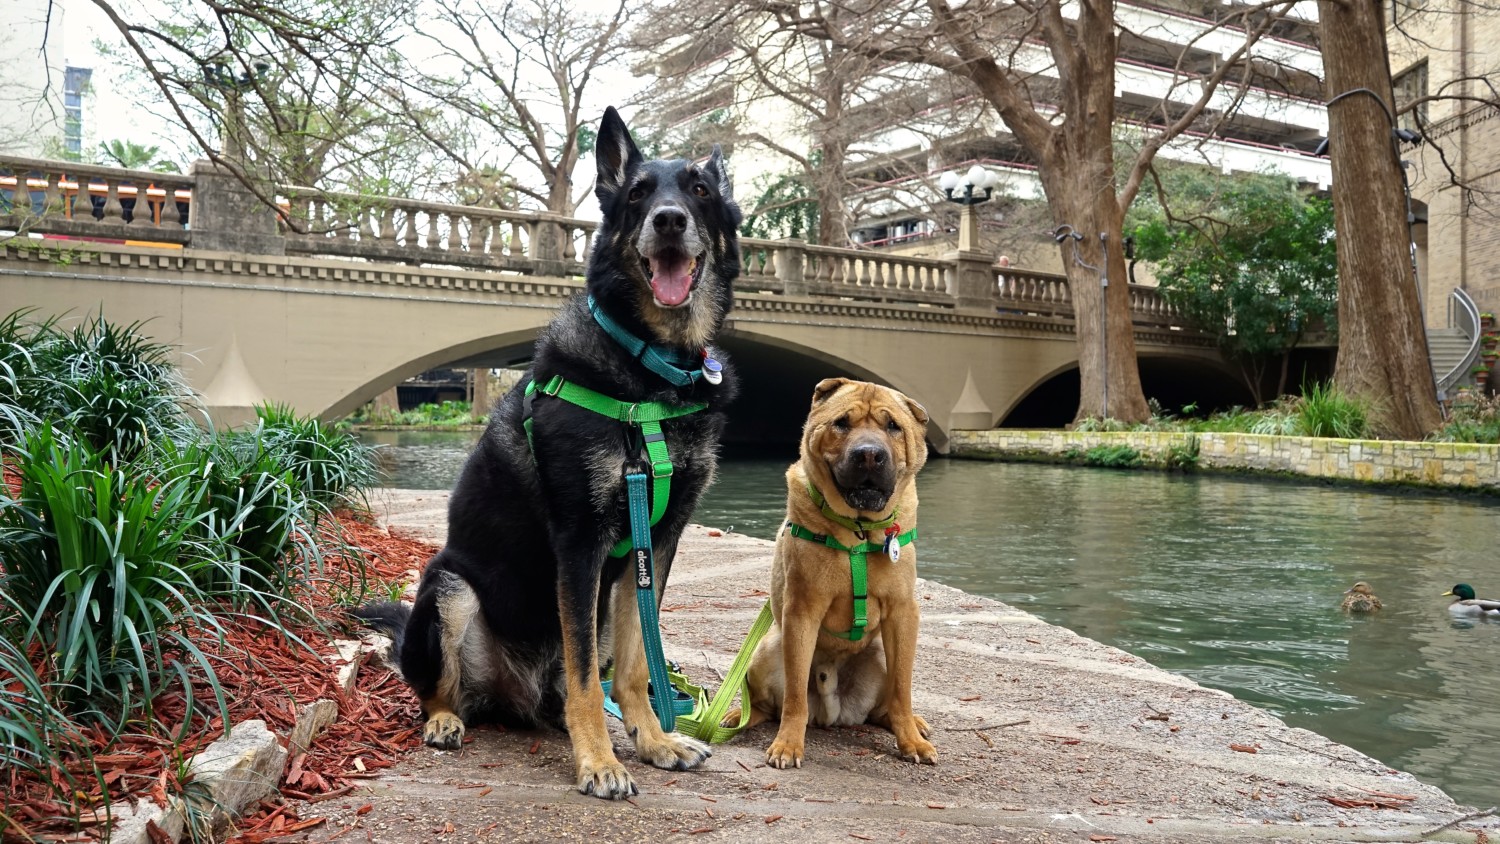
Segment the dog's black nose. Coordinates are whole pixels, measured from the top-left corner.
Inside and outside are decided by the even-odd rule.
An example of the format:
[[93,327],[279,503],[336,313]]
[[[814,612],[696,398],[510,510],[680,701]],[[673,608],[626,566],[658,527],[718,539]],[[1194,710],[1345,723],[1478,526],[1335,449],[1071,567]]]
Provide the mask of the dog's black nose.
[[658,233],[666,235],[681,235],[687,228],[688,218],[685,212],[675,207],[668,206],[657,210],[652,219],[652,225]]
[[888,458],[885,450],[875,445],[857,446],[851,453],[855,463],[858,467],[868,470],[876,469],[883,466]]

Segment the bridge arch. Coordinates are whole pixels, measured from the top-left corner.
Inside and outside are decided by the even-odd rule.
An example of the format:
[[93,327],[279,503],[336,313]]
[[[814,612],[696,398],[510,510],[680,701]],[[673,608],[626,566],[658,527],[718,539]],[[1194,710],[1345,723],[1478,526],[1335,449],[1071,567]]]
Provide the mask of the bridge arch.
[[470,339],[428,351],[417,353],[415,357],[390,367],[370,378],[321,411],[319,415],[326,419],[337,419],[347,415],[385,391],[416,375],[434,368],[457,365],[461,368],[471,368],[508,365],[516,361],[530,359],[535,341],[543,326],[539,325],[488,336]]
[[[732,445],[798,444],[810,405],[814,386],[825,378],[846,377],[875,382],[901,391],[926,406],[920,390],[900,377],[876,369],[828,347],[810,344],[759,330],[752,324],[732,327],[721,334],[719,341],[728,353],[741,380],[740,398],[730,412],[730,422],[724,438]],[[929,425],[929,441],[945,442],[948,431],[937,424]]]
[[[1167,412],[1178,413],[1185,404],[1194,404],[1202,414],[1239,406],[1254,406],[1253,396],[1238,372],[1221,358],[1194,351],[1142,349],[1136,354],[1143,390],[1148,400],[1155,399]],[[1070,423],[1079,398],[1078,364],[1076,360],[1055,367],[1039,377],[1000,414],[996,427],[1033,428],[1058,428]]]

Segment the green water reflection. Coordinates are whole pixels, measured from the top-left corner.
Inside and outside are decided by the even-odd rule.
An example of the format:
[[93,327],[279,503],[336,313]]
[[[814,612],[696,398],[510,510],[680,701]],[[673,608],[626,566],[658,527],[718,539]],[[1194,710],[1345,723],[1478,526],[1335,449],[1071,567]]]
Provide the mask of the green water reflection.
[[[1482,594],[1500,594],[1500,507],[1477,499],[1374,493],[1302,484],[933,459],[922,476],[922,575],[958,588],[1002,600],[1245,700],[1439,785],[1461,802],[1490,806],[1500,799],[1500,624],[1450,619],[1440,593],[1459,580],[1475,584]],[[781,477],[791,453],[781,458],[727,460],[694,520],[766,538],[773,534],[784,506]],[[474,436],[445,434],[377,435],[398,445],[389,455],[393,486],[448,488]],[[1351,618],[1337,611],[1341,591],[1360,578],[1371,582],[1387,608],[1372,618]]]

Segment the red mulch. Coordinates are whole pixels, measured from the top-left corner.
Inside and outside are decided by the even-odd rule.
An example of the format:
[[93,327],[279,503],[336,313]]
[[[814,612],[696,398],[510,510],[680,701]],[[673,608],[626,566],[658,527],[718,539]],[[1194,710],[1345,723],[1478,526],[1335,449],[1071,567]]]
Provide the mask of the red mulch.
[[[289,761],[280,789],[284,799],[266,802],[240,822],[236,842],[251,844],[317,825],[298,820],[299,801],[337,798],[420,744],[417,702],[397,676],[370,660],[361,667],[354,692],[346,697],[337,686],[330,635],[354,639],[353,635],[304,627],[294,631],[318,656],[253,622],[226,617],[225,645],[206,633],[198,644],[213,659],[233,723],[259,718],[285,740],[301,707],[321,698],[338,701],[338,721],[314,743],[309,752]],[[84,757],[65,757],[64,766],[74,777],[75,807],[59,805],[47,783],[16,770],[0,772],[0,841],[92,841],[102,819],[90,814],[114,803],[146,797],[164,806],[167,796],[183,789],[175,774],[177,763],[223,735],[223,724],[207,683],[193,684],[197,701],[185,742],[170,739],[182,729],[187,710],[180,686],[154,700],[155,723],[142,733],[120,736],[111,743],[101,730],[84,736],[104,784]],[[420,569],[437,549],[427,543],[386,532],[348,513],[339,513],[336,520],[348,543],[366,550],[366,577],[377,589],[371,599],[380,599],[379,584],[404,578],[411,569]],[[298,597],[332,625],[341,611],[334,594],[345,595],[358,578],[350,560],[329,554],[323,579],[306,585]],[[68,817],[81,808],[87,822],[78,829]],[[67,782],[62,771],[51,772],[58,785]]]

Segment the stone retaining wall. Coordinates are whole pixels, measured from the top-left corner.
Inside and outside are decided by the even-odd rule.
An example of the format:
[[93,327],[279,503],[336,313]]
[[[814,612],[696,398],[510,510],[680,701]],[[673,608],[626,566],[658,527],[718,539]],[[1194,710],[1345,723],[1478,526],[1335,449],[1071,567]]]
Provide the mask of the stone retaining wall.
[[1192,449],[1195,440],[1198,448],[1197,466],[1202,469],[1269,473],[1364,483],[1457,488],[1500,493],[1500,445],[1484,444],[1335,439],[1230,433],[1127,432],[1080,432],[997,429],[953,432],[950,456],[1007,460],[1066,460],[1070,450],[1084,451],[1101,446],[1130,445],[1149,463],[1164,464],[1174,447],[1180,455]]

